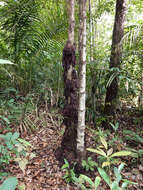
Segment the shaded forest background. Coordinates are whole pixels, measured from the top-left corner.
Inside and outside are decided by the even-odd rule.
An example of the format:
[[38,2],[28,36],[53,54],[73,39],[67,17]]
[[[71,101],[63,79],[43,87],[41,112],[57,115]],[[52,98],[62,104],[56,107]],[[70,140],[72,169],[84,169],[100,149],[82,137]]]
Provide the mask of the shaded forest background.
[[[19,133],[20,137],[24,138],[47,126],[45,118],[49,118],[62,134],[64,134],[62,126],[63,120],[62,111],[65,103],[62,59],[64,47],[68,38],[68,20],[67,5],[66,1],[60,0],[5,0],[0,2],[0,134],[5,135],[10,132],[15,133]],[[87,31],[86,56],[86,124],[94,139],[98,142],[98,137],[103,137],[108,141],[109,140],[109,144],[116,149],[127,148],[126,143],[129,143],[127,150],[133,149],[135,161],[139,166],[143,164],[142,156],[143,154],[143,134],[142,130],[143,120],[143,13],[143,0],[128,0],[124,30],[124,35],[122,41],[122,56],[120,68],[109,68],[110,61],[112,38],[112,33],[114,24],[115,6],[116,2],[113,0],[87,0],[87,20],[86,33]],[[115,113],[110,115],[105,114],[105,101],[107,89],[115,78],[118,78],[118,92]],[[79,16],[78,1],[75,1],[75,25],[76,67],[79,76]],[[2,161],[0,158],[0,164],[9,163],[9,157],[4,157]],[[115,133],[113,139],[109,138],[109,133],[108,129]],[[103,130],[103,124],[107,124],[106,131]],[[3,179],[3,172],[0,173],[0,179]],[[119,132],[121,139],[115,135]],[[114,147],[116,142],[120,147]]]

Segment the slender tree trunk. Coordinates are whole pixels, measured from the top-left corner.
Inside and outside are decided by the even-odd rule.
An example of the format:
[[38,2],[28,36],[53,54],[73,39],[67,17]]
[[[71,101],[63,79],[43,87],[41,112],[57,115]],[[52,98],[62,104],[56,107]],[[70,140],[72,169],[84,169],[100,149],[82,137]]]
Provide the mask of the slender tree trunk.
[[[140,92],[138,98],[138,106],[140,110],[143,110],[143,85],[141,85],[140,88]],[[141,74],[141,80],[143,83],[143,71]]]
[[[122,53],[122,42],[124,31],[124,25],[126,9],[126,0],[116,0],[116,11],[114,25],[112,40],[111,54],[110,61],[110,69],[114,67],[115,68],[120,68]],[[118,79],[116,76],[111,83],[111,84],[107,89],[105,103],[105,114],[114,114],[116,110],[117,103],[118,85]]]
[[69,20],[68,40],[63,50],[63,61],[62,59],[64,71],[63,77],[64,79],[64,89],[65,103],[64,107],[63,112],[64,121],[63,122],[65,126],[66,126],[61,145],[65,149],[76,152],[76,140],[77,134],[78,110],[78,82],[77,73],[75,69],[76,59],[75,52],[75,48],[73,44],[74,42],[74,0],[67,0]]
[[68,35],[68,39],[73,45],[74,43],[74,35],[75,21],[75,15],[74,17],[75,11],[75,0],[66,0],[67,2],[67,8],[69,20],[69,24]]
[[89,31],[90,41],[89,39],[90,45],[90,62],[93,61],[93,30],[92,17],[92,5],[91,0],[89,0],[88,4],[89,2]]
[[78,115],[78,119],[77,136],[77,155],[79,160],[80,160],[84,159],[85,155],[85,106],[86,86],[86,0],[79,0],[79,32],[80,36],[79,43],[79,50],[80,48],[79,54],[80,70],[79,93],[79,102]]

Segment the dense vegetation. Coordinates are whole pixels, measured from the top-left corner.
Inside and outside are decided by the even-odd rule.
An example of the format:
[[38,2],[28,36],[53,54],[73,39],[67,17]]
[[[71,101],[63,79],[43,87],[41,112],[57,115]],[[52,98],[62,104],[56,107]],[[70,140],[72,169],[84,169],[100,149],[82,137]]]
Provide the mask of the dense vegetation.
[[[0,118],[0,184],[1,182],[0,190],[12,190],[17,189],[21,190],[44,189],[56,189],[60,188],[67,189],[69,188],[74,189],[110,189],[114,190],[135,189],[139,190],[143,188],[143,108],[143,7],[143,0],[133,0],[127,1],[126,12],[124,27],[124,33],[121,37],[121,43],[122,43],[120,59],[120,65],[115,66],[111,65],[111,57],[113,50],[113,31],[115,19],[116,3],[114,0],[89,0],[85,3],[87,7],[86,14],[86,112],[85,118],[86,124],[86,128],[85,132],[86,136],[85,142],[87,150],[86,159],[81,161],[81,167],[76,166],[79,164],[73,150],[58,150],[61,145],[62,138],[65,130],[63,110],[66,102],[64,85],[63,50],[68,38],[68,26],[69,24],[67,8],[68,1],[58,0],[4,0],[0,2]],[[75,1],[75,47],[76,58],[75,67],[78,77],[80,74],[80,44],[79,25],[80,27],[79,1]],[[105,108],[108,103],[106,100],[107,92],[114,83],[117,79],[118,86],[118,90],[114,107],[110,108],[110,113]],[[32,182],[28,181],[29,173],[26,171],[34,171],[30,168],[37,170],[37,174],[33,173],[31,178]],[[49,171],[48,164],[54,168]],[[60,175],[53,177],[56,172]],[[55,162],[57,165],[55,170],[54,166]],[[45,170],[47,172],[45,177],[44,174]],[[50,178],[51,173],[54,173],[52,177]],[[53,150],[52,154],[49,149]]]

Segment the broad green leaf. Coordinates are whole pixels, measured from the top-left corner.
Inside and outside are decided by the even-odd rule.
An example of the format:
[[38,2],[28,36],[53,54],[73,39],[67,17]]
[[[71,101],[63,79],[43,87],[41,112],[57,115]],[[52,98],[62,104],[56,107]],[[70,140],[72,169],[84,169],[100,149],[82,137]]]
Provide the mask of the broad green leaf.
[[124,135],[125,134],[134,135],[135,137],[136,133],[131,130],[123,130]]
[[123,190],[127,190],[126,189],[128,185],[128,183],[126,182],[124,182],[121,187]]
[[138,153],[143,155],[143,149],[139,149],[138,152]]
[[103,162],[102,167],[103,168],[107,166],[110,166],[110,162]]
[[124,167],[125,164],[121,163],[118,168],[118,171],[121,172]]
[[106,140],[102,137],[100,137],[100,140],[101,142],[104,146],[107,151],[108,146]]
[[12,136],[11,140],[13,140],[13,141],[17,139],[19,137],[19,133],[17,132],[15,132]]
[[12,134],[13,133],[10,132],[6,133],[5,138],[6,140],[10,140],[12,136]]
[[87,148],[87,150],[91,152],[96,153],[105,157],[106,157],[106,153],[103,151],[102,151],[95,149],[91,148]]
[[134,158],[139,158],[139,157],[138,153],[131,153],[131,155],[130,156]]
[[88,176],[84,175],[81,174],[80,177],[81,178],[85,181],[89,183],[91,187],[94,187],[94,183],[93,182]]
[[136,139],[141,143],[143,143],[143,138],[138,135],[136,135]]
[[12,63],[12,62],[8,60],[0,59],[0,64],[6,64],[13,65],[15,63]]
[[5,139],[5,135],[0,134],[0,138]]
[[123,181],[129,184],[137,185],[137,183],[131,181],[126,179],[123,179]]
[[117,181],[114,181],[111,186],[111,190],[121,190],[121,188],[119,186]]
[[0,190],[15,190],[18,183],[18,181],[16,177],[10,177],[6,179],[0,187]]
[[118,157],[123,156],[127,156],[131,155],[131,152],[127,151],[119,151],[121,152],[117,152],[111,155],[111,157]]
[[95,186],[95,190],[97,190],[98,186],[100,185],[101,179],[98,175],[95,179],[94,186]]
[[114,167],[114,175],[115,173],[117,183],[119,183],[121,181],[122,177],[119,170],[117,169],[119,168]]
[[19,138],[18,137],[18,141],[24,145],[25,146],[31,146],[32,148],[32,145],[27,141],[23,139]]
[[64,164],[61,169],[64,170],[62,169],[68,168],[68,165],[66,164]]
[[105,153],[102,149],[98,148],[96,149],[103,153],[105,157],[107,157],[106,152]]
[[107,156],[110,156],[113,152],[113,148],[110,148],[107,152]]
[[110,186],[110,179],[106,172],[101,168],[97,167],[99,168],[97,168],[99,173],[106,183]]
[[9,119],[5,117],[0,115],[0,118],[6,122],[7,124],[11,124],[10,123]]
[[63,165],[61,169],[69,168],[69,164],[67,160],[65,158],[64,160],[65,164]]

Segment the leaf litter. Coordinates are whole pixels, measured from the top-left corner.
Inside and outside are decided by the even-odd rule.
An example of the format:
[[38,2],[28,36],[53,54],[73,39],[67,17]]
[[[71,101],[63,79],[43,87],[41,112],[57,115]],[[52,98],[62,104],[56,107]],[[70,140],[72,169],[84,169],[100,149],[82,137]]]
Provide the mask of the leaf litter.
[[[72,152],[68,152],[65,150],[60,150],[61,142],[64,129],[63,127],[58,127],[57,121],[52,119],[47,120],[47,127],[38,128],[38,131],[30,135],[25,137],[25,140],[29,142],[33,146],[29,149],[30,153],[26,155],[26,158],[22,160],[19,160],[19,164],[13,162],[9,164],[9,168],[6,168],[7,172],[11,172],[11,176],[17,176],[19,183],[17,190],[76,190],[80,189],[72,184],[68,184],[64,181],[63,177],[64,175],[64,171],[60,169],[62,168],[64,157],[72,163],[75,161],[75,157],[74,157]],[[143,189],[143,166],[140,162],[138,165],[132,166],[132,160],[130,159],[127,161],[126,159],[127,165],[126,170],[122,172],[123,177],[127,179],[138,183],[138,186],[132,186],[127,189],[132,190],[139,190]],[[96,146],[95,140],[92,139],[93,133],[88,130],[86,130],[87,136],[86,140],[87,147],[92,147]],[[117,119],[120,121],[121,120],[122,125],[119,133],[122,134],[122,130],[127,128],[128,125],[132,123],[129,118],[130,117],[122,119],[121,117]],[[93,179],[99,174],[96,170],[93,172],[84,173]],[[102,189],[108,190],[108,188],[102,180],[101,187],[100,185],[99,190]],[[121,146],[125,146],[126,144],[118,146],[117,143],[117,149]],[[96,161],[97,157],[92,154]],[[142,145],[138,145],[139,147],[143,149]],[[128,168],[128,164],[130,165]]]

